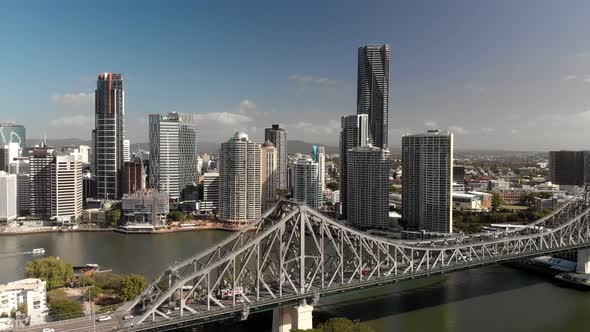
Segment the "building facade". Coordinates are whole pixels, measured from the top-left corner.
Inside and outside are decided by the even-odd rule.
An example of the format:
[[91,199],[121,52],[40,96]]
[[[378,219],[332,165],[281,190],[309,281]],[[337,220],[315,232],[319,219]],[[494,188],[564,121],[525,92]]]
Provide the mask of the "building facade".
[[318,163],[319,169],[319,176],[321,189],[322,193],[326,188],[326,175],[325,152],[325,148],[322,146],[318,146],[314,145],[313,148],[312,154],[312,159]]
[[130,162],[131,160],[131,155],[130,140],[128,139],[124,139],[123,142],[123,162]]
[[47,220],[51,218],[52,181],[52,165],[55,158],[55,153],[54,149],[46,147],[40,147],[32,150],[29,156],[29,167],[30,171],[29,184],[29,191],[30,197],[29,201],[30,207],[30,215],[36,217]]
[[381,45],[366,45],[358,49],[358,70],[357,93],[357,114],[367,114],[368,118],[370,137],[373,145],[377,147],[384,148],[388,148],[388,116],[389,94],[389,75],[390,49],[389,45],[379,44]]
[[234,223],[249,223],[259,218],[261,213],[261,148],[260,144],[249,140],[248,136],[244,133],[240,132],[236,132],[234,136],[227,142],[221,144],[219,163],[219,216],[224,221]]
[[31,325],[43,323],[48,309],[46,301],[46,282],[41,279],[29,278],[7,283],[8,284],[0,285],[0,314],[10,316],[12,311],[16,311],[23,304],[26,308],[26,313],[30,318]]
[[133,193],[139,190],[146,189],[143,186],[143,163],[139,160],[124,162],[122,174],[122,189],[123,195],[127,194],[128,195]]
[[64,220],[68,219],[71,223],[81,218],[83,206],[83,185],[82,162],[77,154],[56,156],[51,166],[51,218],[59,218]]
[[436,130],[430,130],[425,134],[407,135],[402,137],[402,218],[411,227],[429,232],[452,233],[453,228],[452,217],[453,151],[453,134],[448,132],[440,132]]
[[321,188],[320,169],[319,163],[311,159],[299,159],[293,163],[293,199],[298,202],[304,203],[315,210],[321,208],[323,196]]
[[219,172],[205,172],[203,178],[203,199],[201,202],[200,210],[204,212],[214,212],[218,211],[219,205]]
[[154,226],[164,225],[169,211],[169,195],[165,192],[160,192],[153,190],[140,190],[133,193],[124,195],[122,199],[122,219],[124,224],[150,224]]
[[575,185],[580,186],[590,181],[590,151],[549,151],[549,181],[556,184],[563,185]]
[[104,73],[98,76],[97,84],[97,88],[95,92],[95,127],[93,138],[94,143],[93,150],[95,178],[97,183],[97,198],[108,200],[116,200],[121,198],[121,173],[123,165],[124,113],[124,92],[122,74]]
[[390,167],[389,150],[376,147],[370,146],[356,147],[348,151],[347,162],[347,166],[349,173],[347,179],[347,219],[349,223],[361,228],[386,228],[389,224],[389,173]]
[[277,124],[273,124],[271,128],[265,128],[265,141],[270,141],[274,146],[276,150],[277,156],[277,161],[276,184],[279,189],[288,189],[288,183],[287,175],[288,167],[287,144],[287,132]]
[[348,152],[351,148],[366,146],[369,142],[368,114],[360,114],[358,115],[343,116],[341,119],[340,148],[340,189],[341,205],[342,209],[341,214],[342,218],[347,218],[347,185],[348,179],[347,158]]
[[277,200],[277,190],[278,188],[276,184],[277,162],[277,152],[272,142],[266,141],[261,148],[261,193],[262,197],[261,208],[263,212],[274,204]]
[[3,171],[0,171],[0,223],[5,223],[9,222],[13,220],[18,216],[17,205],[17,176],[14,174],[9,174]]
[[181,198],[181,193],[187,186],[196,184],[198,176],[197,163],[197,130],[193,123],[192,118],[188,115],[174,112],[165,114],[151,114],[149,118],[150,160],[149,176],[150,182],[150,187],[157,189],[162,192],[169,192],[170,198],[176,200]]

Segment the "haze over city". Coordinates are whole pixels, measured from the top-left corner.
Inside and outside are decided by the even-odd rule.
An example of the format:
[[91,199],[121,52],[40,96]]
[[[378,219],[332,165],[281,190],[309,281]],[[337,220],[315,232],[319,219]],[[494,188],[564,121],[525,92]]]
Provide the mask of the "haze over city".
[[496,1],[487,3],[460,1],[402,3],[397,1],[276,3],[271,1],[252,4],[223,1],[209,3],[132,1],[120,2],[104,1],[82,5],[75,1],[49,2],[37,0],[35,12],[18,2],[3,2],[0,6],[0,28],[5,46],[0,67],[5,78],[0,84],[3,102],[2,113],[4,121],[26,124],[31,138],[41,138],[45,131],[49,138],[79,138],[89,140],[94,121],[94,91],[97,72],[122,72],[126,79],[126,135],[134,142],[147,142],[147,114],[174,111],[196,113],[200,141],[220,142],[239,129],[260,140],[270,117],[287,129],[291,138],[336,147],[341,115],[355,112],[356,94],[356,47],[370,42],[391,44],[391,94],[389,135],[392,148],[400,147],[402,134],[421,132],[429,128],[447,129],[455,133],[457,149],[545,150],[566,148],[583,149],[590,136],[586,123],[590,118],[590,44],[583,34],[590,30],[590,3],[583,1],[560,2],[546,1]]

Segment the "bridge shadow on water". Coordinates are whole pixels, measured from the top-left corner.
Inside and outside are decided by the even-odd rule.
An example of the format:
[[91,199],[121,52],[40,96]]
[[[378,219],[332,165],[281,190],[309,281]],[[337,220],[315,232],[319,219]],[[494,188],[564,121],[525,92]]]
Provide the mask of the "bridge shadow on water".
[[[367,321],[400,315],[418,310],[450,304],[461,301],[514,290],[546,282],[548,278],[504,266],[491,266],[430,277],[351,293],[322,298],[314,313],[314,325],[333,317],[344,317],[355,320]],[[245,321],[227,321],[214,323],[183,331],[217,332],[221,330],[232,331],[270,331],[272,323],[272,312],[265,312],[252,315]]]

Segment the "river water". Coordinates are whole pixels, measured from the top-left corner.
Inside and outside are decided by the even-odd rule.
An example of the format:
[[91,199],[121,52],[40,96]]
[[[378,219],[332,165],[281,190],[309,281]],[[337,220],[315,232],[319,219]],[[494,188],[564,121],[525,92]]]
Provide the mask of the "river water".
[[[503,266],[491,266],[401,283],[376,289],[321,299],[319,311],[313,313],[317,322],[332,317],[345,317],[364,321],[377,331],[523,331],[538,332],[561,331],[590,331],[590,293],[561,287],[551,282],[548,278]],[[57,256],[69,263],[76,265],[95,263],[119,273],[140,273],[150,278],[155,276],[174,261],[182,259],[212,245],[231,233],[221,231],[200,231],[151,235],[127,235],[116,233],[52,233],[6,236],[0,236],[0,283],[22,278],[26,262],[35,258],[31,255],[5,255],[10,253],[30,251],[34,248],[45,248],[47,256]],[[270,331],[272,317],[269,313],[254,315],[246,323],[224,323],[220,326],[228,331]],[[218,331],[220,325],[198,329],[206,331]]]

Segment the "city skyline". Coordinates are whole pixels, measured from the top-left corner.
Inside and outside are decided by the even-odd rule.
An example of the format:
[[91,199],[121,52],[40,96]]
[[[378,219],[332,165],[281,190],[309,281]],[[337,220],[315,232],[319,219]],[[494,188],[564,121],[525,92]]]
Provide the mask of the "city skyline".
[[[0,28],[11,33],[5,62],[0,66],[5,74],[15,78],[0,85],[5,97],[3,121],[22,124],[29,128],[29,138],[41,137],[44,131],[52,138],[77,137],[90,140],[88,131],[92,126],[93,77],[100,72],[121,72],[127,79],[127,133],[132,142],[147,142],[147,114],[174,111],[195,113],[203,126],[202,141],[220,142],[237,130],[245,130],[255,140],[261,142],[268,117],[288,130],[291,138],[332,146],[337,146],[340,114],[354,113],[356,70],[354,49],[369,43],[391,44],[391,90],[389,136],[391,149],[400,148],[402,134],[417,133],[434,127],[456,133],[458,149],[555,150],[567,148],[583,149],[587,135],[584,123],[590,108],[587,98],[590,46],[574,38],[566,38],[571,31],[586,31],[589,24],[581,15],[590,4],[581,3],[577,6],[539,5],[503,3],[482,5],[457,1],[427,6],[403,5],[397,3],[368,6],[356,25],[349,26],[350,18],[361,4],[344,6],[314,5],[314,15],[307,15],[305,8],[278,8],[270,4],[263,9],[235,6],[195,5],[187,9],[174,4],[164,8],[148,3],[142,7],[130,2],[109,16],[108,21],[123,22],[122,18],[134,17],[121,28],[101,24],[102,47],[120,51],[118,57],[101,57],[90,35],[97,35],[98,27],[92,23],[93,5],[55,6],[39,3],[39,11],[25,10],[17,4],[3,4]],[[55,18],[55,23],[46,31],[39,25],[41,12]],[[222,13],[235,24],[220,36]],[[545,18],[521,27],[520,18],[525,15]],[[150,18],[162,11],[163,23],[157,26],[150,25]],[[547,137],[545,130],[560,131],[562,135]],[[155,81],[166,82],[167,89],[156,89]],[[568,24],[563,24],[559,17],[568,17]],[[44,61],[37,61],[38,54],[44,54]]]

